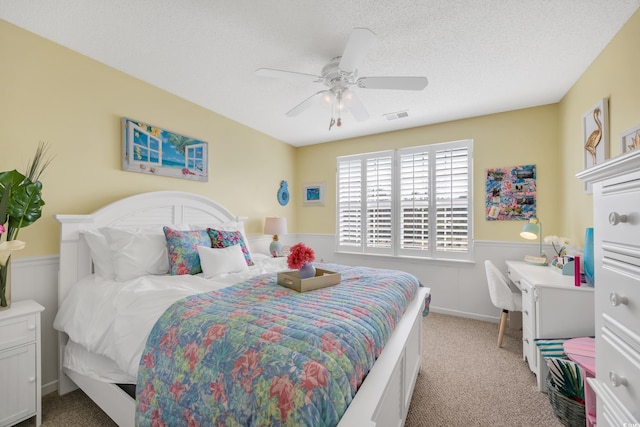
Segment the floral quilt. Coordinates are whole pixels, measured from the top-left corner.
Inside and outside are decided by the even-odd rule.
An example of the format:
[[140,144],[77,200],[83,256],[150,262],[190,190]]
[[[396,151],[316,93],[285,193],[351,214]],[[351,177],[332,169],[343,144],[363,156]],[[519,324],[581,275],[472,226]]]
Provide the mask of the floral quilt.
[[278,285],[275,274],[260,275],[240,284],[217,291],[190,296],[175,303],[162,315],[151,332],[141,359],[136,390],[136,426],[336,426],[420,285],[415,276],[399,271],[322,264],[322,268],[341,273],[341,284],[301,294]]

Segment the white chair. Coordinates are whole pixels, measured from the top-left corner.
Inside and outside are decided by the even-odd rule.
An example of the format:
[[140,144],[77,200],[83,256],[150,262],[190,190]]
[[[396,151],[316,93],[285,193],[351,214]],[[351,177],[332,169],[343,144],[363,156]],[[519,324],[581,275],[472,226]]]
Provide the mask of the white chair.
[[511,311],[522,311],[522,299],[521,294],[510,287],[508,281],[504,276],[491,261],[487,260],[485,262],[486,273],[489,291],[492,303],[497,307],[502,309],[499,327],[497,347],[501,347],[508,314]]

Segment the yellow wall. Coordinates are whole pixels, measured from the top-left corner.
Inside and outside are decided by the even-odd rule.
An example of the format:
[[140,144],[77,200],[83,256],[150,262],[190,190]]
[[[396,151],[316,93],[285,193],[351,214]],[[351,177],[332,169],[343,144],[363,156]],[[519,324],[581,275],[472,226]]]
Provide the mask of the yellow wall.
[[[538,213],[544,225],[543,234],[566,235],[581,247],[585,228],[592,225],[591,196],[583,194],[582,184],[574,175],[583,168],[581,127],[582,115],[601,98],[609,98],[611,155],[620,154],[619,138],[621,131],[640,124],[640,86],[637,79],[640,61],[636,52],[640,38],[640,15],[638,11],[562,100],[557,104],[485,116],[360,138],[299,148],[294,148],[2,21],[0,27],[0,170],[24,169],[39,141],[49,142],[56,158],[43,177],[45,206],[42,220],[21,231],[20,238],[29,242],[26,250],[16,253],[15,258],[58,253],[59,226],[52,216],[57,213],[88,213],[105,204],[128,195],[155,190],[184,190],[211,197],[239,215],[248,216],[247,230],[249,235],[261,235],[264,216],[287,216],[290,233],[335,234],[335,156],[417,145],[472,138],[474,142],[474,237],[478,240],[520,241],[521,221],[486,221],[484,214],[484,173],[486,168],[536,163],[538,172]],[[121,117],[128,117],[209,142],[209,183],[200,183],[172,178],[149,176],[121,171]],[[326,182],[325,207],[301,207],[302,185],[308,182]],[[290,181],[291,201],[285,208],[276,203],[276,195],[281,179]]]
[[610,130],[609,134],[610,158],[621,154],[620,136],[622,132],[630,128],[640,125],[640,56],[638,52],[640,48],[640,10],[638,10],[580,78],[559,104],[560,122],[560,137],[562,154],[563,186],[564,195],[560,211],[562,215],[562,228],[565,234],[577,238],[577,246],[583,246],[585,228],[593,226],[592,196],[584,193],[582,182],[574,176],[584,169],[582,131],[582,116],[602,98],[608,98]]
[[[24,172],[40,141],[48,142],[55,159],[42,177],[45,204],[42,218],[34,224],[21,230],[19,238],[27,242],[27,248],[15,254],[13,258],[57,254],[59,242],[59,225],[52,215],[59,213],[89,213],[110,202],[126,196],[148,191],[175,190],[194,192],[214,199],[237,215],[250,216],[246,226],[248,235],[262,235],[264,216],[286,216],[292,231],[296,229],[294,206],[301,200],[294,193],[288,207],[280,207],[275,196],[282,180],[293,181],[295,151],[293,147],[220,116],[127,75],[0,20],[0,171],[15,169]],[[205,141],[209,143],[209,181],[205,183],[122,171],[122,158],[121,117],[132,118]]]
[[521,241],[519,233],[523,225],[523,221],[486,221],[484,213],[484,195],[485,169],[530,164],[537,164],[537,199],[538,215],[543,223],[543,234],[560,234],[560,219],[555,208],[559,203],[561,195],[556,184],[561,177],[560,160],[555,153],[558,142],[558,122],[557,105],[544,106],[473,118],[372,136],[310,146],[300,148],[298,155],[299,166],[297,170],[296,192],[302,192],[302,185],[306,182],[324,181],[326,185],[325,207],[303,207],[297,223],[302,231],[312,233],[335,233],[335,178],[336,156],[466,139],[474,139],[474,235],[477,240],[494,240]]

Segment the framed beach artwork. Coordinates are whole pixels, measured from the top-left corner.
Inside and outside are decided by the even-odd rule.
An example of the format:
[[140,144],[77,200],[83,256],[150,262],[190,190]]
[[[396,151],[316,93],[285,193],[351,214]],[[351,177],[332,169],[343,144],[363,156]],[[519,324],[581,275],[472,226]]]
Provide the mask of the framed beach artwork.
[[517,166],[487,169],[485,173],[485,188],[486,192],[485,205],[485,219],[491,221],[514,220],[527,220],[536,216],[536,165],[522,165]]
[[[608,105],[608,98],[603,98],[583,115],[582,122],[582,131],[583,129],[582,141],[584,164],[585,170],[605,161],[609,155],[609,128]],[[592,193],[591,184],[585,182],[584,191],[588,194]]]
[[636,149],[640,147],[640,126],[636,126],[636,127],[629,129],[622,133],[621,138],[621,153],[623,154]]
[[325,192],[324,187],[324,183],[309,183],[303,185],[303,206],[324,206],[324,194]]
[[159,127],[123,117],[122,121],[123,135],[123,169],[127,171],[154,175],[165,176],[204,182],[208,182],[208,143],[199,140],[159,128]]

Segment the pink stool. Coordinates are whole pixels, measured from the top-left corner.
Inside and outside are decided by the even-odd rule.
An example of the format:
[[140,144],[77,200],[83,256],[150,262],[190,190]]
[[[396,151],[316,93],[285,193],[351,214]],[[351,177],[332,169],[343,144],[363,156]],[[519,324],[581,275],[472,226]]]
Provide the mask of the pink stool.
[[595,339],[588,337],[580,337],[571,339],[563,343],[564,351],[568,358],[578,364],[581,369],[584,382],[586,422],[587,427],[596,427],[596,405],[595,394],[588,384],[587,379],[595,377]]

